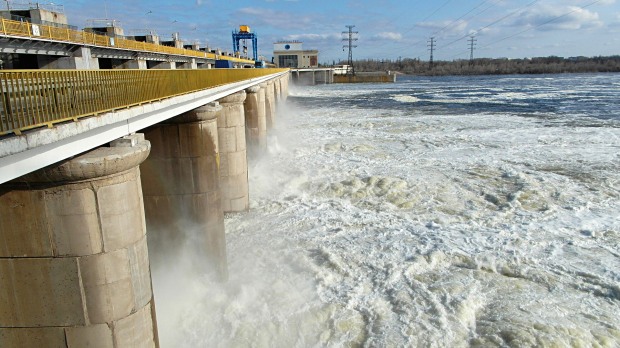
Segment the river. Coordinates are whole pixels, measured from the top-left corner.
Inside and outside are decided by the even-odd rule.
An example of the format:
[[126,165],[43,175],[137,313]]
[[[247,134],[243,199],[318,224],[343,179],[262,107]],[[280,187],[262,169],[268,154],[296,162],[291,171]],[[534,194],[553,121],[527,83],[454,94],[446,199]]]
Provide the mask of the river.
[[270,132],[267,153],[249,162],[251,211],[226,217],[226,225],[230,280],[222,285],[190,272],[182,260],[171,261],[167,267],[152,269],[162,347],[565,347],[620,347],[620,74],[458,77],[400,77],[395,84],[339,84],[291,88],[286,106],[280,109],[275,129]]

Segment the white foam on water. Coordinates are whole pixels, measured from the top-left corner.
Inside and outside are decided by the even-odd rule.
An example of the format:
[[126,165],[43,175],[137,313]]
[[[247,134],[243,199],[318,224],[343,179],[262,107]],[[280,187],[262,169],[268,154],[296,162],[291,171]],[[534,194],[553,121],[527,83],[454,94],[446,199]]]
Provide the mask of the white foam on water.
[[393,100],[398,101],[404,103],[415,103],[420,101],[420,99],[418,97],[405,95],[395,95],[391,97]]
[[[422,346],[445,347],[619,346],[620,338],[620,127],[564,126],[561,122],[506,114],[426,115],[418,112],[372,108],[336,109],[330,104],[317,104],[306,110],[291,107],[278,117],[276,130],[271,133],[268,153],[258,160],[249,161],[251,212],[229,216],[226,220],[230,281],[221,285],[199,276],[190,277],[175,317],[166,317],[167,327],[161,327],[164,346],[263,347]],[[295,104],[303,103],[304,98],[355,97],[368,87],[327,86],[319,88],[297,88]]]

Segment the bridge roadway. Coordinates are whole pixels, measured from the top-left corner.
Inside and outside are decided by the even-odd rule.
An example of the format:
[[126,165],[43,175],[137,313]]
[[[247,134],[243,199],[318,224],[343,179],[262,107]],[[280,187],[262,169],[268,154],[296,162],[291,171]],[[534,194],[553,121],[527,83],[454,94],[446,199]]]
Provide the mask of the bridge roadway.
[[222,281],[228,278],[223,213],[245,211],[249,207],[246,157],[264,151],[266,135],[276,122],[276,105],[286,101],[290,73],[284,69],[211,69],[207,70],[33,71],[1,71],[0,76],[2,109],[0,135],[0,347],[84,347],[94,343],[99,347],[158,347],[158,339],[149,255],[160,257],[174,254],[176,247],[191,242],[205,259],[194,266],[209,276]]

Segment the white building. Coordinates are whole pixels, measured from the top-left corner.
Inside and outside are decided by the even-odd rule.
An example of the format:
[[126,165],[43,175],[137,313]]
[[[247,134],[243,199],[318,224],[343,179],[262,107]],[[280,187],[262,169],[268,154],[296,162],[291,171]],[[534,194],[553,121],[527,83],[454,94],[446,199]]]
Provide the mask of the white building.
[[314,68],[318,67],[318,50],[303,50],[301,41],[281,41],[274,43],[274,62],[277,67],[282,68]]

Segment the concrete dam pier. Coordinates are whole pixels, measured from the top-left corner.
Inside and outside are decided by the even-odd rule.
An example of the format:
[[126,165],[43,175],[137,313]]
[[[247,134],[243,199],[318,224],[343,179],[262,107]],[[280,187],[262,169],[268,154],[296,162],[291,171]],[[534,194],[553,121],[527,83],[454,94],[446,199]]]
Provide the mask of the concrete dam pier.
[[169,114],[160,121],[148,124],[139,131],[0,184],[0,336],[0,347],[159,347],[156,299],[152,293],[151,259],[165,254],[178,245],[189,242],[204,258],[195,266],[215,280],[227,280],[227,258],[224,225],[224,212],[237,213],[249,210],[248,173],[247,157],[261,154],[266,148],[266,136],[277,121],[277,105],[285,102],[288,94],[289,72],[281,72],[216,93],[209,99],[178,97],[185,109],[169,104],[161,110]]
[[396,73],[391,71],[369,72],[355,72],[355,74],[350,74],[347,69],[339,68],[306,68],[302,69],[291,69],[291,79],[294,84],[303,86],[339,83],[392,83],[396,82]]
[[157,340],[139,166],[149,156],[150,144],[142,137],[137,135],[96,149],[57,165],[39,170],[0,187],[0,281],[0,345],[8,347],[83,347],[95,342],[103,347],[149,347]]

